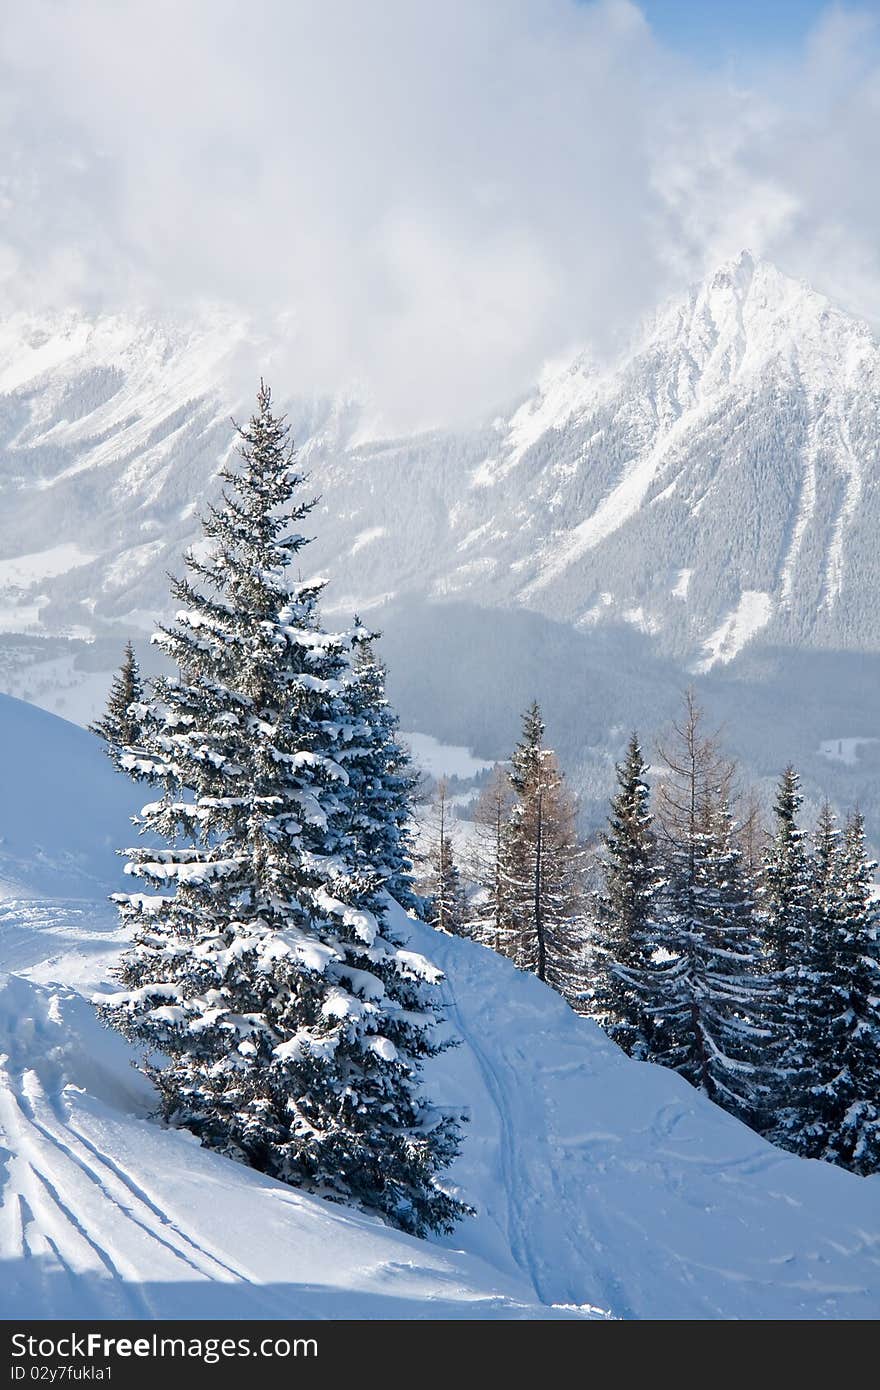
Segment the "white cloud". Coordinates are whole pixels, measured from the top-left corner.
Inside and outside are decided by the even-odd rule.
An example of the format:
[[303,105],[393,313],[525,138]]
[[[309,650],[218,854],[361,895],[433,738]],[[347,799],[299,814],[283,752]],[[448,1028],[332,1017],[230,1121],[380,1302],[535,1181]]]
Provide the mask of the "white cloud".
[[543,360],[587,339],[607,351],[659,297],[746,244],[880,320],[880,261],[878,257],[880,86],[876,27],[866,15],[831,10],[801,53],[749,74],[704,74],[660,46],[637,7],[626,0],[587,6],[567,0],[385,0],[377,6],[354,0],[189,0],[185,3],[33,0],[1,10],[0,29],[0,285],[26,302],[72,299],[114,307],[134,299],[182,308],[199,299],[228,300],[266,326],[284,317],[283,390],[330,389],[365,382],[379,405],[401,425],[471,416],[515,394],[534,378]]

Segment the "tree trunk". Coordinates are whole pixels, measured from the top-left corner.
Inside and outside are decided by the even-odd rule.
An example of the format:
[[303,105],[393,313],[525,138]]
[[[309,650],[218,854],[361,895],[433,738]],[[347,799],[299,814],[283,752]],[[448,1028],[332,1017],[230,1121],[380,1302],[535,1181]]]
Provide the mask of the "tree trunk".
[[535,864],[534,900],[535,929],[537,941],[537,976],[542,981],[546,981],[546,952],[543,917],[543,886],[542,877],[543,867],[542,862],[543,840],[543,793],[539,791],[537,803],[537,818]]

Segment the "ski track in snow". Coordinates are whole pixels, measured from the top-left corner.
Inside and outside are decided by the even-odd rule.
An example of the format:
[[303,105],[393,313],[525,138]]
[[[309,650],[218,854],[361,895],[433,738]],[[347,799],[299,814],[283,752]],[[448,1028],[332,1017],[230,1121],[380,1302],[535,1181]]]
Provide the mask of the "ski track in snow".
[[[600,1306],[591,1301],[595,1299],[614,1317],[632,1317],[623,1288],[611,1269],[603,1264],[584,1280],[571,1284],[562,1267],[547,1261],[545,1227],[548,1210],[562,1214],[569,1227],[564,1239],[577,1264],[583,1264],[586,1251],[576,1240],[579,1224],[576,1214],[569,1210],[564,1192],[560,1190],[554,1153],[548,1152],[542,1168],[552,1190],[555,1206],[541,1199],[547,1195],[535,1181],[535,1164],[527,1164],[510,1117],[516,1116],[524,1132],[530,1129],[536,1134],[553,1133],[551,1118],[540,1113],[524,1114],[522,1074],[529,1061],[521,1049],[514,1046],[514,1058],[497,1051],[493,1055],[479,1040],[479,1032],[468,1026],[466,1017],[449,989],[450,1008],[461,1037],[474,1054],[498,1118],[500,1168],[507,1205],[507,1232],[512,1255],[530,1282],[539,1301],[558,1306],[584,1306],[590,1293],[589,1306]],[[594,1214],[588,1239],[596,1257],[603,1248],[596,1240],[598,1223]],[[526,1091],[529,1102],[546,1093],[537,1086]],[[592,1145],[594,1136],[586,1136],[575,1141],[577,1147]]]
[[506,1097],[497,1071],[472,1031],[467,1026],[461,1010],[450,987],[447,992],[458,1033],[471,1049],[476,1059],[488,1093],[496,1111],[500,1135],[499,1158],[507,1209],[507,1234],[513,1256],[517,1264],[527,1276],[540,1301],[553,1301],[545,1297],[521,1213],[523,1189],[518,1168],[514,1137],[511,1131]]
[[[629,1062],[594,1026],[579,1020],[533,979],[507,967],[508,985],[503,990],[483,977],[498,964],[485,949],[440,937],[430,952],[446,973],[452,1020],[480,1076],[486,1096],[478,1102],[473,1078],[466,1083],[475,1116],[465,1141],[494,1155],[489,1175],[479,1176],[474,1158],[466,1193],[474,1192],[481,1221],[503,1223],[511,1256],[545,1303],[602,1306],[617,1318],[780,1316],[836,1317],[844,1306],[878,1307],[878,1212],[847,1235],[857,1256],[851,1279],[829,1269],[829,1249],[839,1234],[831,1217],[827,1229],[804,1237],[792,1215],[814,1209],[816,1186],[830,1175],[827,1166],[796,1161],[703,1101],[684,1082],[660,1068]],[[879,1206],[880,1192],[855,1182],[867,1200]],[[852,1178],[834,1169],[832,1181]],[[718,1120],[710,1137],[705,1120]]]
[[[76,1121],[64,1100],[33,1067],[8,1065],[0,1080],[0,1118],[6,1139],[16,1154],[6,1198],[31,1213],[31,1222],[23,1224],[23,1247],[32,1257],[40,1249],[30,1249],[28,1229],[36,1217],[61,1266],[72,1274],[105,1271],[114,1282],[118,1316],[152,1317],[157,1314],[143,1294],[138,1271],[145,1265],[133,1262],[130,1254],[133,1235],[149,1268],[163,1271],[167,1278],[253,1282],[245,1270],[229,1265],[180,1227],[128,1172],[100,1148]],[[37,1016],[22,1020],[24,1053],[40,1054],[42,1045],[47,1045],[49,1057],[57,1041],[58,1022]]]
[[[446,993],[457,1030],[474,1056],[497,1117],[499,1164],[506,1205],[507,1234],[513,1259],[526,1275],[540,1301],[557,1306],[602,1306],[614,1318],[634,1317],[623,1285],[604,1253],[615,1239],[596,1210],[591,1211],[586,1229],[580,1212],[559,1180],[559,1153],[567,1148],[590,1150],[597,1144],[617,1143],[616,1134],[587,1134],[565,1140],[560,1138],[551,1107],[545,1107],[549,1077],[572,1076],[581,1070],[577,1063],[548,1067],[536,1066],[519,1046],[491,1049],[479,1040],[485,1031],[472,1029],[449,984]],[[549,1137],[541,1161],[536,1162],[517,1140],[517,1133]],[[553,1236],[549,1241],[547,1227],[552,1220]],[[574,1280],[571,1276],[572,1264],[578,1270]]]

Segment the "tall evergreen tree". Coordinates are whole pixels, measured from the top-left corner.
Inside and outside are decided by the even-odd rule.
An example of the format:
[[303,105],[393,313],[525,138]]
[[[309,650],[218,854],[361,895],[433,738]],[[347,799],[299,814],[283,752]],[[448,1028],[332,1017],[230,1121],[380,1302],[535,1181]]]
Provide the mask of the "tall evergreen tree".
[[442,778],[437,787],[433,811],[433,825],[428,828],[429,841],[425,858],[427,871],[419,886],[426,903],[426,921],[437,929],[455,935],[467,935],[467,903],[455,855],[451,831],[452,815],[448,794],[448,783]]
[[540,781],[545,752],[544,741],[545,725],[538,701],[532,701],[522,717],[522,732],[511,758],[509,777],[513,791],[521,799],[527,796],[534,785]]
[[398,740],[398,719],[387,698],[385,686],[386,672],[373,647],[378,635],[364,630],[356,617],[353,660],[354,678],[348,683],[346,695],[351,728],[351,747],[347,749],[346,765],[352,804],[351,830],[356,848],[366,870],[378,876],[387,892],[408,911],[421,912],[424,903],[414,892],[411,827],[417,776],[407,749]]
[[120,748],[135,746],[138,742],[140,727],[139,708],[144,695],[139,665],[132,644],[129,640],[125,645],[123,661],[119,671],[113,680],[104,715],[89,725],[90,730],[106,741],[108,755],[117,762]]
[[795,970],[799,963],[809,921],[810,884],[804,831],[799,827],[798,818],[803,799],[800,790],[800,779],[793,766],[789,765],[783,773],[773,808],[774,818],[772,837],[764,853],[762,867],[761,918],[766,949],[771,968],[780,978]]
[[595,963],[597,976],[592,999],[593,1012],[611,1037],[631,1055],[644,1059],[650,1052],[650,1015],[645,1006],[644,992],[639,983],[651,963],[645,951],[656,937],[662,883],[647,778],[648,771],[637,734],[632,734],[623,761],[615,766],[618,790],[612,801],[604,842],[603,870],[604,891],[599,900],[597,918],[598,951]]
[[642,987],[650,1019],[650,1059],[679,1071],[697,1088],[742,1117],[752,1113],[759,1085],[758,1060],[766,1034],[757,1010],[760,962],[752,925],[751,904],[729,803],[733,766],[720,750],[717,736],[703,734],[703,712],[688,690],[682,715],[660,749],[666,768],[661,797],[662,829],[665,843],[666,881],[664,910],[647,945],[652,962],[642,973]]
[[788,1039],[788,1063],[791,1079],[785,1140],[788,1146],[805,1157],[824,1157],[835,1129],[836,1095],[839,1089],[838,1023],[848,1004],[839,979],[845,930],[844,869],[839,834],[831,808],[826,802],[820,813],[809,868],[809,920],[797,970],[796,991],[798,1004],[793,1016],[796,1030]]
[[829,1139],[824,1156],[863,1175],[880,1171],[880,906],[873,895],[872,878],[876,865],[867,854],[863,817],[858,811],[849,818],[844,835],[842,858],[842,905],[840,942],[835,970],[838,1010],[834,1025],[834,1049],[838,1072],[830,1086],[831,1113]]
[[297,529],[311,510],[285,422],[272,412],[269,389],[261,385],[256,413],[241,433],[241,468],[223,472],[226,492],[202,523],[209,554],[187,556],[188,577],[172,582],[180,611],[156,639],[179,673],[155,681],[137,747],[122,754],[122,767],[160,792],[141,814],[140,831],[152,843],[130,850],[129,870],[146,888],[118,899],[123,922],[135,935],[119,971],[123,990],[102,1003],[106,1020],[165,1059],[145,1067],[159,1091],[165,1119],[193,1131],[207,1144],[299,1187],[379,1212],[409,1232],[450,1228],[464,1208],[437,1181],[460,1145],[457,1119],[430,1106],[419,1085],[422,1062],[443,1047],[437,1033],[436,968],[404,946],[387,908],[383,873],[372,868],[357,846],[358,788],[351,785],[347,766],[363,768],[361,744],[353,737],[350,638],[322,631],[317,606],[323,582],[295,580],[292,569],[307,540]]
[[474,829],[468,857],[468,871],[474,883],[478,885],[478,893],[469,914],[472,934],[499,953],[513,955],[515,950],[507,893],[505,869],[505,850],[507,826],[513,802],[513,793],[506,770],[497,764],[491,778],[477,800],[474,810]]
[[702,1036],[699,1057],[699,1084],[714,1101],[750,1123],[760,1115],[766,1102],[764,1053],[773,1036],[765,1020],[766,979],[763,970],[763,956],[754,921],[752,889],[744,866],[741,834],[731,812],[725,790],[704,808],[702,839],[697,865],[695,904],[695,937],[691,944],[692,987],[692,1017]]
[[786,1146],[794,1145],[801,1121],[800,1106],[803,1065],[803,1040],[806,1027],[804,957],[809,937],[811,908],[810,875],[805,833],[798,824],[802,801],[799,778],[791,764],[784,771],[775,800],[772,836],[764,854],[758,898],[758,919],[769,976],[766,1015],[767,1024],[775,1039],[767,1049],[766,1070],[770,1112],[765,1128],[776,1141]]
[[523,735],[511,758],[510,784],[515,797],[505,836],[503,867],[505,890],[517,963],[524,969],[531,970],[570,1000],[581,993],[583,980],[583,919],[579,877],[580,850],[576,830],[574,801],[566,787],[553,751],[544,747],[544,726],[539,706],[533,702],[523,718]]

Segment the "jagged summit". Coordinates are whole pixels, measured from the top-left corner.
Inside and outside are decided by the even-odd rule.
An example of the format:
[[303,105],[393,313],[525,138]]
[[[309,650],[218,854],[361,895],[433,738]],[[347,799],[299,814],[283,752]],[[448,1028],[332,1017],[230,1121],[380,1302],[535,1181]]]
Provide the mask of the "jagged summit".
[[704,371],[724,359],[719,375],[709,380],[716,387],[763,368],[770,360],[784,357],[809,371],[809,385],[823,389],[827,373],[842,369],[849,374],[876,345],[867,326],[836,309],[827,298],[804,283],[787,276],[773,264],[744,251],[732,260],[724,263],[658,324],[658,337],[683,339]]
[[487,536],[511,532],[510,524],[494,520],[515,492],[529,497],[529,516],[520,505],[516,518],[531,540],[508,564],[507,597],[581,624],[621,618],[655,634],[663,646],[703,667],[729,659],[763,628],[777,640],[851,646],[856,633],[876,647],[880,633],[863,600],[862,574],[870,571],[865,509],[876,505],[869,484],[877,472],[880,351],[868,328],[774,266],[745,252],[725,263],[680,301],[658,312],[634,350],[611,370],[560,372],[515,414],[499,447],[474,475],[479,490],[503,482],[504,500],[494,496]]
[[[842,371],[848,376],[857,375],[862,362],[877,355],[877,345],[867,325],[836,309],[827,298],[746,250],[720,266],[687,294],[659,308],[623,359],[601,373],[585,358],[542,382],[541,391],[518,411],[511,424],[515,448],[536,437],[534,425],[557,428],[618,390],[621,382],[639,366],[662,377],[668,399],[679,411],[767,368],[771,363],[786,373],[807,369],[807,384],[820,391]],[[658,397],[647,382],[649,397]]]

